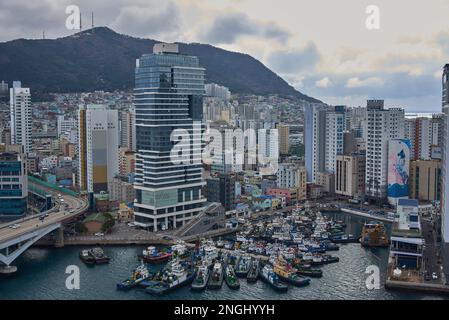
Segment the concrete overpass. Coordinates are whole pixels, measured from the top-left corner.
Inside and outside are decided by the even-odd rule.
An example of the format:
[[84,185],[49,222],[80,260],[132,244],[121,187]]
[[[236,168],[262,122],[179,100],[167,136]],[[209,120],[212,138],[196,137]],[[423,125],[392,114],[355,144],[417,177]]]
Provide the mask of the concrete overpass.
[[[72,195],[64,194],[63,191],[56,191],[48,187],[42,186],[30,180],[29,183],[34,190],[39,189],[45,194],[51,195],[55,201],[55,205],[51,210],[21,219],[6,223],[0,224],[0,265],[4,265],[0,269],[0,273],[14,273],[18,269],[9,265],[37,241],[46,235],[56,230],[59,230],[56,239],[56,245],[63,246],[63,225],[76,220],[78,216],[82,214],[87,210],[89,205],[86,197],[76,197]],[[61,195],[60,199],[58,194]]]

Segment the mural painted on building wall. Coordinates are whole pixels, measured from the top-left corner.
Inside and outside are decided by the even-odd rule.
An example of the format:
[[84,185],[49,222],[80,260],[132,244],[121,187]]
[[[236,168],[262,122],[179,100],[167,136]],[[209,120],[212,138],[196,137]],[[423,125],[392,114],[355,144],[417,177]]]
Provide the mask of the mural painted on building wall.
[[409,170],[410,154],[411,144],[409,139],[395,139],[389,141],[388,156],[388,198],[405,198],[409,196]]

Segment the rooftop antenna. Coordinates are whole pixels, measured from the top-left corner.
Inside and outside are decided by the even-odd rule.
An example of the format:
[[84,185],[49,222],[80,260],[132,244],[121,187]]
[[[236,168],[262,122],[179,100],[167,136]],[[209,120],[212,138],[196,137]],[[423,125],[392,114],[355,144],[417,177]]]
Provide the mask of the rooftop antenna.
[[82,15],[80,10],[80,31],[82,31]]
[[43,34],[42,35],[44,41],[45,39],[45,30],[43,30]]
[[94,13],[92,10],[92,16],[91,14],[92,22],[92,29],[94,29]]

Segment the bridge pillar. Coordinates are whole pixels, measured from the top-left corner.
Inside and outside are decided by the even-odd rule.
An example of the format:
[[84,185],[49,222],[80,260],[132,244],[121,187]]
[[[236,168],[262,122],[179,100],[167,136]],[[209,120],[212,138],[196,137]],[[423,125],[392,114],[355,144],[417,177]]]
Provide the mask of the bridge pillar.
[[60,248],[64,247],[64,227],[62,226],[56,230],[55,247]]
[[12,266],[6,265],[8,266],[0,266],[0,277],[7,277],[12,276],[17,273],[18,269],[16,266]]

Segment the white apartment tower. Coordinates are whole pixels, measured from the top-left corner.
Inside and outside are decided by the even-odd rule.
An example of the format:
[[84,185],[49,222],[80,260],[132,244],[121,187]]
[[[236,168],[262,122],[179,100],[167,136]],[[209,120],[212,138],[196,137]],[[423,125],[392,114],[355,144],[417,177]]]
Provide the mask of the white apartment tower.
[[21,81],[14,81],[13,86],[10,90],[10,105],[11,127],[11,143],[21,145],[24,147],[25,154],[31,152],[32,117],[31,106],[31,96],[29,88],[21,88]]
[[404,109],[396,108],[384,109],[384,100],[367,100],[367,111],[368,115],[367,124],[367,141],[366,146],[367,150],[366,161],[366,175],[365,179],[366,195],[371,198],[380,199],[386,198],[387,194],[388,178],[388,141],[392,139],[404,139],[404,128],[405,116]]

